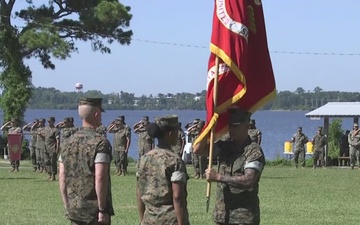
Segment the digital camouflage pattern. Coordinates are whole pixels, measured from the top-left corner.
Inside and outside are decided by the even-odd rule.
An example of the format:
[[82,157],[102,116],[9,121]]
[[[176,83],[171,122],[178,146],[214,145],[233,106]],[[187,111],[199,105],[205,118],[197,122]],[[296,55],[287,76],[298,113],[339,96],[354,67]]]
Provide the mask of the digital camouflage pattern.
[[37,159],[36,153],[36,149],[37,133],[34,131],[30,131],[31,136],[30,147],[29,145],[30,149],[30,155],[33,167],[37,168],[37,163],[36,159]]
[[[203,176],[207,167],[207,160],[206,156],[202,156],[194,154],[192,154],[192,163],[195,174],[195,176]],[[200,130],[199,129],[195,131],[190,134],[194,137],[192,139],[193,141],[197,139],[200,134]],[[191,147],[192,149],[192,146]]]
[[[98,204],[95,189],[95,165],[94,161],[97,154],[99,153],[103,153],[109,156],[109,164],[110,164],[112,148],[108,140],[91,128],[82,128],[70,137],[61,150],[61,157],[58,159],[63,163],[65,170],[65,181],[69,204],[67,207],[67,217],[72,220],[87,222],[88,223],[94,220],[98,212]],[[112,203],[110,176],[109,174],[109,181],[108,194],[106,203],[107,203],[106,207],[109,211],[109,215],[114,215]]]
[[59,129],[55,128],[47,127],[45,129],[46,134],[45,139],[45,148],[44,159],[44,163],[46,167],[46,171],[50,174],[52,174],[56,175],[57,173],[57,158],[58,150],[56,144],[57,146],[57,140],[61,139],[60,138],[60,133]]
[[105,126],[101,125],[100,126],[96,128],[96,132],[104,136],[105,138],[107,133],[107,128]]
[[257,128],[251,129],[249,127],[248,132],[248,134],[253,142],[254,142],[258,143],[261,138],[262,134],[262,132],[258,129]]
[[61,128],[60,135],[60,147],[64,145],[65,145],[65,143],[71,135],[75,133],[78,129],[74,127],[63,127],[65,128]]
[[[355,165],[356,164],[360,167],[360,132],[356,132],[355,130],[351,130],[348,136],[349,146],[350,164],[352,167],[352,169]],[[355,162],[356,160],[356,163]]]
[[177,154],[181,157],[183,156],[179,153],[182,151],[182,145],[185,140],[185,134],[183,130],[184,129],[179,128],[178,132],[178,136],[176,145],[172,146],[172,148],[173,152]]
[[125,125],[124,127],[120,128],[118,127],[114,128],[114,146],[113,144],[114,152],[114,157],[115,165],[118,170],[125,171],[127,170],[127,163],[128,165],[127,158],[127,153],[125,153],[126,148],[127,144],[127,139],[128,137],[130,141],[131,139],[131,129],[129,126]]
[[153,138],[150,137],[146,130],[143,130],[139,131],[138,145],[139,151],[139,158],[143,155],[150,151],[152,149],[154,141]]
[[[217,182],[216,199],[214,213],[214,220],[216,223],[231,224],[258,224],[260,221],[260,213],[259,200],[258,196],[260,175],[259,178],[254,185],[252,190],[243,190],[224,183]],[[245,170],[244,167],[246,163],[258,161],[264,166],[265,164],[265,158],[262,150],[260,146],[249,138],[245,146],[242,150],[231,141],[219,141],[215,144],[216,152],[218,152],[218,173],[234,176],[244,175]]]
[[45,138],[46,134],[45,127],[37,127],[39,128],[34,128],[33,131],[37,132],[36,151],[37,162],[39,167],[44,167],[44,163],[45,145]]
[[308,141],[308,139],[306,135],[302,133],[297,132],[297,133],[293,135],[292,140],[293,143],[295,143],[294,159],[295,165],[297,168],[299,157],[302,162],[300,166],[305,167],[305,145]]
[[317,162],[319,159],[320,161],[320,165],[323,166],[324,166],[324,148],[326,144],[326,139],[325,135],[321,134],[317,134],[313,139],[312,144],[313,142],[314,150],[313,156],[314,160],[314,165],[316,168]]
[[[174,208],[173,201],[171,176],[176,171],[186,174],[186,181],[188,177],[185,165],[181,158],[169,149],[155,148],[140,158],[138,173],[138,185],[141,198],[145,206],[145,211],[142,225],[153,225],[166,224],[177,225],[177,219]],[[184,217],[185,221],[184,225],[189,225],[188,214],[186,203],[185,202]],[[185,187],[185,200],[186,202],[187,192]]]

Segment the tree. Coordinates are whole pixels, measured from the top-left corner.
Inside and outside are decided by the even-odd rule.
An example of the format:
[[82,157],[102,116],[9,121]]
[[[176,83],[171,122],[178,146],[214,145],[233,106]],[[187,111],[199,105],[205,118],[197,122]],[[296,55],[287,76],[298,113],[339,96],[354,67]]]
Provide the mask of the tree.
[[305,93],[305,91],[302,87],[298,87],[295,91],[295,94],[297,94],[301,95]]
[[[128,29],[132,16],[130,13],[130,7],[123,5],[116,0],[50,0],[46,3],[41,5],[36,5],[35,1],[27,0],[28,7],[14,13],[14,5],[17,0],[0,0],[0,65],[1,69],[0,86],[3,90],[3,94],[0,103],[4,111],[5,119],[8,119],[13,116],[22,119],[25,111],[26,105],[31,96],[32,86],[30,68],[24,64],[24,59],[35,58],[39,59],[44,68],[55,69],[52,58],[65,59],[69,57],[74,52],[78,52],[74,41],[90,41],[92,49],[104,53],[111,53],[111,50],[106,43],[111,44],[115,41],[123,45],[129,45],[131,40],[132,31]],[[13,17],[23,19],[25,24],[23,27],[12,24]]]

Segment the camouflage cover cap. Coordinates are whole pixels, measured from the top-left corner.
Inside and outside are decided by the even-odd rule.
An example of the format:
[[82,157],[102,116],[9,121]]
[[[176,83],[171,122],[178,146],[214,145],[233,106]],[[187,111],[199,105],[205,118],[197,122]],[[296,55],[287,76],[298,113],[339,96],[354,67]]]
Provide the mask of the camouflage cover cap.
[[70,123],[71,121],[71,119],[69,117],[65,117],[67,118],[64,118],[63,122],[67,122]]
[[318,129],[318,131],[322,131],[323,127],[319,126]]
[[44,118],[40,118],[39,121],[43,122],[44,124],[46,120]]
[[38,119],[34,119],[33,122],[34,123],[38,122],[39,120]]
[[123,121],[120,119],[115,119],[114,123],[117,125],[123,124]]
[[55,117],[50,117],[49,116],[48,121],[55,121]]
[[250,120],[250,124],[255,125],[255,121],[256,120],[252,119]]
[[251,114],[251,113],[245,110],[243,110],[239,108],[230,108],[228,109],[229,117],[229,124],[235,125],[239,125],[244,123],[249,122],[249,121]]
[[174,115],[171,115],[167,116],[155,118],[155,123],[160,127],[170,127],[177,128],[179,127],[178,116]]
[[69,117],[70,121],[70,122],[74,122],[74,118],[73,117]]
[[302,131],[302,127],[299,127],[296,129]]
[[142,121],[150,122],[149,121],[149,117],[147,116],[143,116]]
[[124,123],[125,119],[125,117],[126,116],[123,115],[119,116],[119,120],[123,121]]
[[86,105],[95,106],[100,108],[102,112],[106,112],[102,109],[102,98],[91,98],[83,97],[85,98],[81,98],[79,102],[79,105]]

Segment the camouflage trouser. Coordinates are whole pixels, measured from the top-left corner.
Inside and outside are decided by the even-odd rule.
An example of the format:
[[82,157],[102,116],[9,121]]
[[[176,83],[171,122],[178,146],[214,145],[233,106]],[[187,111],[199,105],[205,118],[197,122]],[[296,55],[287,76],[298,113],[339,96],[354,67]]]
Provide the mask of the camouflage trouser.
[[355,166],[355,165],[355,159],[357,163],[356,164],[356,165],[360,167],[360,151],[352,147],[351,146],[349,150],[350,150],[349,156],[350,154],[350,166],[353,166],[351,167]]
[[57,173],[57,162],[58,156],[57,158],[57,153],[53,151],[50,152],[45,152],[44,155],[44,164],[46,168],[46,172],[47,170],[48,174],[51,174],[56,175]]
[[205,172],[207,164],[207,158],[204,156],[199,156],[195,154],[193,154],[192,157],[192,162],[195,174],[198,175],[203,175]]
[[44,157],[45,149],[40,148],[36,148],[36,156],[37,166],[40,167],[44,167]]
[[97,218],[96,220],[89,222],[90,223],[79,221],[71,220],[71,225],[111,225],[111,221],[108,222],[110,223],[100,223],[102,224],[98,223]]
[[317,163],[319,160],[319,166],[324,166],[324,155],[323,151],[316,151],[315,149],[313,156],[313,161],[314,159],[313,165],[316,167],[318,165]]
[[298,162],[300,158],[301,164],[302,165],[300,166],[305,167],[305,149],[298,149],[300,150],[295,150],[294,155],[294,161],[296,166],[298,166]]
[[30,146],[30,156],[32,163],[33,167],[36,168],[37,168],[38,164],[37,166],[36,150],[36,147],[34,146]]
[[127,171],[128,161],[127,153],[124,152],[126,151],[114,151],[114,160],[115,166],[117,170],[125,172]]

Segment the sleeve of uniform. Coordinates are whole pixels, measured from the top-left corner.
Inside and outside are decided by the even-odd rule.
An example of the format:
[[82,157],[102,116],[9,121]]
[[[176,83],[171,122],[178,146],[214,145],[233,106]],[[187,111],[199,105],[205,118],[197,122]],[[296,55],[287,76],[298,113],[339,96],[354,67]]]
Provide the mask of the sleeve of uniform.
[[58,128],[55,132],[55,137],[56,139],[60,139],[60,131]]
[[265,162],[265,160],[261,147],[257,145],[255,145],[249,152],[247,155],[246,162],[244,168],[245,169],[253,169],[261,173],[263,169]]
[[175,183],[178,182],[187,183],[187,181],[189,178],[187,173],[185,164],[184,163],[180,158],[176,158],[176,163],[174,165],[174,169],[171,175],[171,179],[170,177],[171,182]]
[[111,148],[110,144],[108,140],[102,140],[98,145],[96,151],[96,153],[94,163],[106,163],[110,164],[111,160]]

